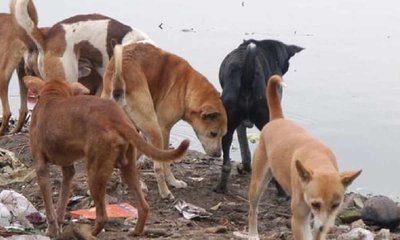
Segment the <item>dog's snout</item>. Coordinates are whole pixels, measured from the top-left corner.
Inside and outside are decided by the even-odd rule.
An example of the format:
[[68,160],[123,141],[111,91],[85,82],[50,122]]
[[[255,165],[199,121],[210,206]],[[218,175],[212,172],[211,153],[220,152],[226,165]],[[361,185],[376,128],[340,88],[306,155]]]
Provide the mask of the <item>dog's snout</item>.
[[217,152],[214,152],[210,154],[209,155],[214,158],[218,158],[221,157],[221,152],[219,151],[215,151]]
[[321,232],[323,232],[324,228],[324,225],[323,225],[321,226],[320,226],[318,230]]
[[119,99],[123,98],[124,93],[122,89],[117,89],[113,90],[112,94],[114,99],[117,100],[121,100]]

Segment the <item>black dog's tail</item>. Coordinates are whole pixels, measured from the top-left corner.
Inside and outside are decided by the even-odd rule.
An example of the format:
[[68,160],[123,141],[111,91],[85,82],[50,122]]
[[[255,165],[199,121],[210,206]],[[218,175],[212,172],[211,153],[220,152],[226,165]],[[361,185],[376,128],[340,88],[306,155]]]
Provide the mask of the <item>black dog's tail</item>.
[[255,43],[251,42],[247,45],[245,52],[245,58],[243,68],[242,81],[242,85],[244,88],[251,89],[253,88],[253,84],[255,75],[256,55],[256,51],[257,47]]
[[268,84],[266,92],[266,96],[268,101],[268,105],[269,111],[270,121],[280,118],[284,118],[284,117],[281,105],[281,97],[280,97],[278,88],[282,87],[283,83],[283,80],[281,76],[277,75],[272,75],[268,80]]

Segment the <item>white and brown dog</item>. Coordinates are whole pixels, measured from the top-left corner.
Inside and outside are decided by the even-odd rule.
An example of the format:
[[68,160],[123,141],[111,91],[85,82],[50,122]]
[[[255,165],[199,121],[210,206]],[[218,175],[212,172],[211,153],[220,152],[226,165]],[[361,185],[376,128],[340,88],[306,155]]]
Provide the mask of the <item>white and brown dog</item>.
[[[329,148],[292,121],[284,119],[277,87],[283,82],[281,76],[275,75],[268,80],[267,94],[271,121],[262,129],[260,140],[253,157],[251,182],[249,189],[249,239],[259,239],[257,228],[257,218],[258,206],[262,193],[273,176],[291,197],[291,205],[292,215],[291,224],[294,240],[325,239],[326,233],[334,222],[337,213],[343,201],[345,190],[361,172],[362,170],[339,173],[334,153]],[[313,230],[311,230],[311,215],[314,215]]]
[[[181,120],[188,122],[193,128],[207,154],[218,158],[221,154],[221,140],[227,129],[227,122],[226,113],[218,92],[206,78],[190,66],[188,62],[180,57],[165,51],[151,44],[137,43],[124,46],[117,45],[114,50],[114,56],[108,65],[104,76],[102,98],[114,99],[123,107],[137,127],[141,130],[150,142],[157,147],[168,148],[170,132],[175,123]],[[165,181],[177,188],[183,188],[187,186],[186,182],[175,179],[168,163],[161,164],[156,162],[154,166],[158,183],[159,191],[163,198],[174,198]]]
[[[31,14],[34,8],[32,0],[12,0],[11,6],[11,10],[16,22],[21,26],[36,45],[39,52],[38,57],[38,66],[40,74],[43,79],[65,79],[72,82],[76,82],[80,78],[90,74],[90,70],[94,69],[98,75],[103,76],[104,71],[113,52],[113,47],[117,44],[127,44],[137,42],[153,42],[145,33],[138,29],[135,29],[123,24],[112,18],[98,14],[77,15],[64,20],[57,23],[50,28],[45,36],[39,29]],[[79,61],[82,57],[92,64],[92,68],[84,67],[78,65],[86,62]],[[96,93],[100,94],[101,90],[101,85]]]

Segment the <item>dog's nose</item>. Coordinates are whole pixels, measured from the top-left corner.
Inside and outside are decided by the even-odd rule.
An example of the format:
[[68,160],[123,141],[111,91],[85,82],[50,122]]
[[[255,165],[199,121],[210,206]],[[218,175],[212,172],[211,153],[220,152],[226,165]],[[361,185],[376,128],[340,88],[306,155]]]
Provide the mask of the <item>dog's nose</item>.
[[114,90],[113,90],[112,94],[114,99],[117,100],[119,100],[123,97],[124,93],[122,89],[116,89]]
[[215,151],[217,152],[213,152],[213,153],[209,155],[212,157],[216,158],[221,157],[221,152],[219,151]]
[[323,225],[319,227],[319,231],[322,232],[324,229],[324,225]]

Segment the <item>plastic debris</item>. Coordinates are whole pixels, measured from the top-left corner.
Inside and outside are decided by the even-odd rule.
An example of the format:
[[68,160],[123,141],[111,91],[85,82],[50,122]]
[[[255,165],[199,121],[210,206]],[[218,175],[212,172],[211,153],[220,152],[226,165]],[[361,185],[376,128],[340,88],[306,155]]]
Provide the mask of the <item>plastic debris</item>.
[[338,237],[338,240],[374,240],[374,234],[368,230],[361,228],[355,228],[350,231],[350,232],[343,234]]
[[184,218],[189,220],[197,218],[208,218],[212,216],[213,215],[205,210],[205,209],[186,202],[182,200],[178,200],[177,204],[175,206],[176,209],[182,214]]
[[[136,208],[132,206],[128,203],[119,203],[117,204],[112,204],[106,205],[106,210],[108,218],[137,218],[138,216],[138,212]],[[83,209],[72,211],[70,213],[71,218],[79,219],[83,218],[84,219],[92,219],[92,220],[96,219],[96,213],[95,208],[91,208],[89,209]]]
[[27,228],[32,228],[31,223],[35,223],[44,222],[45,218],[23,195],[16,192],[12,190],[3,190],[0,194],[0,226],[5,227],[21,227],[22,229]]

